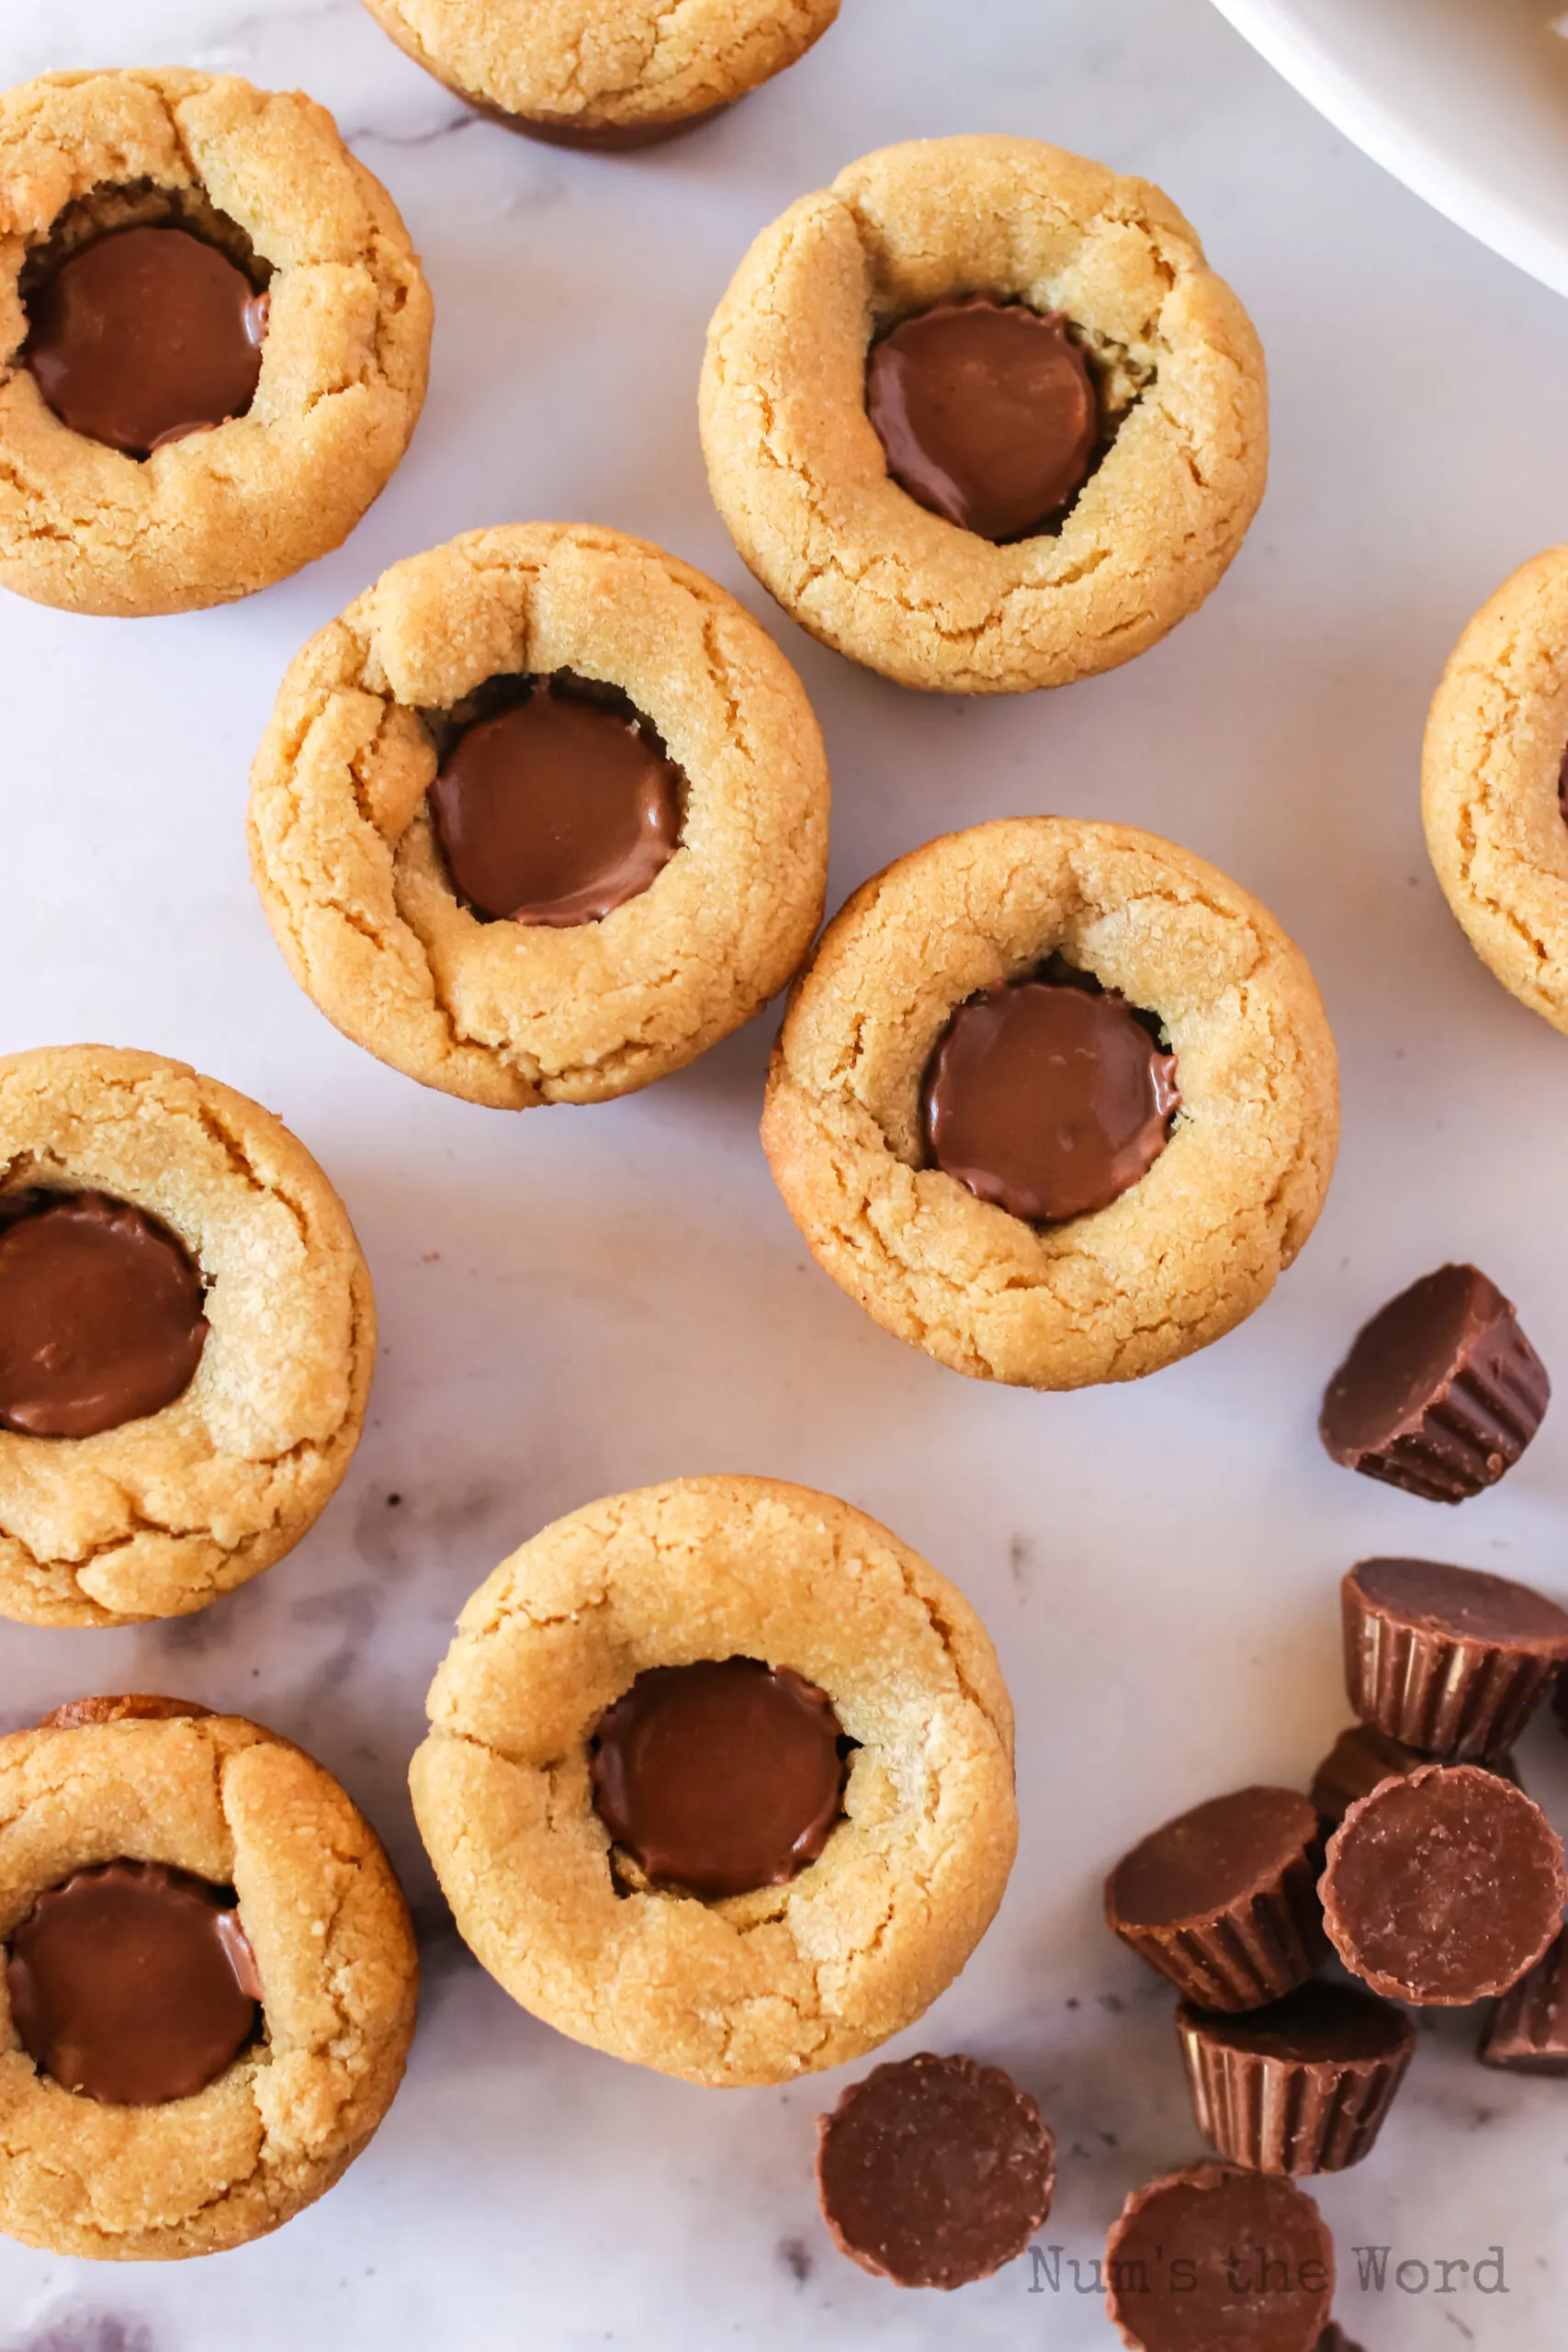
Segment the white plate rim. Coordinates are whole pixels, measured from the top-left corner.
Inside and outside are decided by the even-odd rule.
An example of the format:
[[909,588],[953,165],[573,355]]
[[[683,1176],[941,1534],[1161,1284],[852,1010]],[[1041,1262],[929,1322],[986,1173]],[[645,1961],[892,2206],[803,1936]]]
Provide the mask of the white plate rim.
[[1287,0],[1213,0],[1222,15],[1304,97],[1352,142],[1449,220],[1559,293],[1568,294],[1568,232],[1555,234],[1527,209],[1456,164],[1345,66],[1300,20]]

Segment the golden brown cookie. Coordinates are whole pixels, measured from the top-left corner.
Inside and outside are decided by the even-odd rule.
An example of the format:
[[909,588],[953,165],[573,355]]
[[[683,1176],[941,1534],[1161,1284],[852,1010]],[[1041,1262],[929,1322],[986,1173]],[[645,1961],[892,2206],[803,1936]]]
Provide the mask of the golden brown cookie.
[[[740,553],[760,580],[806,628],[840,650],[906,685],[964,693],[1008,692],[1063,684],[1117,665],[1150,647],[1202,602],[1234,559],[1262,495],[1268,463],[1264,359],[1241,303],[1208,266],[1194,232],[1158,189],[1047,145],[1006,136],[905,142],[851,164],[828,189],[800,199],[752,244],[710,327],[701,394],[702,430],[713,494]],[[1099,415],[1098,459],[1069,507],[1032,533],[999,545],[929,510],[895,481],[867,409],[868,351],[887,330],[938,303],[976,292],[1061,319],[1089,369]]]
[[[151,1054],[85,1045],[0,1057],[0,1614],[42,1625],[113,1625],[194,1611],[269,1566],[299,1542],[334,1492],[358,1442],[373,1369],[376,1327],[369,1276],[342,1202],[303,1147],[269,1114],[219,1082]],[[86,1200],[87,1241],[102,1247],[106,1222],[194,1282],[196,1361],[174,1359],[175,1393],[161,1405],[157,1387],[132,1417],[115,1422],[113,1399],[138,1400],[109,1384],[110,1411],[81,1411],[68,1377],[42,1386],[19,1337],[18,1301],[55,1298],[81,1309],[71,1265],[41,1266],[34,1251],[47,1212]],[[104,1261],[113,1280],[141,1280],[113,1253]]]
[[1568,828],[1562,794],[1568,752],[1568,547],[1540,554],[1511,576],[1469,623],[1445,671],[1431,707],[1423,757],[1423,812],[1429,855],[1450,905],[1481,959],[1519,1001],[1568,1033]]
[[[41,603],[88,613],[137,616],[213,605],[266,587],[341,544],[387,482],[405,450],[423,401],[432,320],[431,299],[401,220],[388,194],[345,149],[328,113],[302,95],[263,92],[234,77],[163,69],[50,74],[0,96],[0,583]],[[183,229],[226,257],[265,301],[251,321],[262,334],[260,373],[248,406],[141,454],[72,427],[50,404],[34,369],[53,282],[95,241],[130,228]]]
[[[1010,1704],[989,1639],[957,1590],[879,1525],[839,1500],[775,1480],[712,1476],[601,1500],[547,1528],[494,1572],[469,1601],[429,1697],[431,1731],[411,1767],[416,1819],[463,1937],[517,2002],[580,2041],[694,2082],[769,2084],[852,2060],[914,2020],[962,1967],[999,1904],[1016,1846]],[[781,1882],[705,1899],[662,1882],[607,1827],[600,1782],[610,1718],[657,1670],[748,1659],[782,1671],[830,1707],[852,1749],[837,1816],[812,1860]],[[707,1784],[739,1786],[740,1770]]]
[[650,145],[695,125],[797,61],[836,19],[840,0],[687,0],[672,9],[665,0],[365,0],[370,13],[402,51],[458,95],[526,133],[556,142],[614,151]]
[[[1144,1375],[1219,1338],[1257,1308],[1311,1234],[1332,1173],[1338,1124],[1335,1046],[1308,966],[1277,923],[1244,889],[1180,848],[1130,828],[1043,817],[996,821],[928,843],[863,886],[829,926],[793,994],[770,1076],[761,1135],[779,1189],[819,1264],[886,1329],[961,1373],[1030,1386],[1059,1389]],[[977,995],[1036,978],[1047,986],[1061,969],[1121,996],[1173,1053],[1179,1103],[1145,1172],[1108,1205],[1054,1224],[1027,1221],[933,1163],[928,1142],[927,1076],[959,1010]]]
[[[798,679],[764,631],[723,590],[658,548],[596,526],[535,525],[479,531],[396,566],[305,648],[289,670],[253,772],[250,828],[253,870],[274,933],[298,981],[345,1035],[421,1082],[499,1108],[609,1100],[669,1075],[752,1017],[800,966],[821,915],[830,792],[819,730]],[[607,694],[673,766],[672,853],[649,883],[601,918],[493,919],[456,888],[428,791],[494,710],[556,687]]]
[[[253,1723],[164,1700],[122,1703],[118,1716],[47,1724],[0,1741],[0,2231],[51,2253],[97,2259],[171,2259],[232,2248],[276,2228],[327,2190],[368,2142],[396,2095],[413,2028],[417,1962],[405,1901],[378,1839],[339,1785],[301,1750]],[[231,1892],[242,1939],[234,1974],[260,2004],[249,2025],[241,2004],[238,2052],[200,2089],[148,2102],[152,2073],[192,2052],[129,2049],[112,1989],[84,1970],[82,1950],[37,1949],[38,1921],[59,1914],[61,1893],[78,1900],[106,1866],[121,1880]],[[70,2089],[28,2054],[27,2041],[43,2048],[85,2086]],[[71,2051],[50,2033],[50,1996],[74,2030]],[[127,2068],[137,2077],[135,2105],[105,2097]]]

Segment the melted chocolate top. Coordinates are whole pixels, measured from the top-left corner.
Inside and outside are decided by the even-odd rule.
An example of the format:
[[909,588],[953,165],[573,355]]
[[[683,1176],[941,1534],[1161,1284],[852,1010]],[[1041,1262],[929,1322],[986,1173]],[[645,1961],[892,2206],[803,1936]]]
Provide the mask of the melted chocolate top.
[[182,1395],[196,1373],[208,1333],[201,1274],[175,1237],[139,1209],[97,1193],[34,1193],[0,1198],[0,1426],[29,1435],[82,1439],[157,1412]]
[[716,1898],[786,1882],[819,1856],[840,1815],[847,1772],[840,1725],[826,1693],[794,1672],[743,1657],[646,1669],[598,1721],[591,1768],[595,1804],[614,1840],[629,1853],[652,1884]]
[[1095,382],[1064,313],[1040,314],[1021,302],[975,295],[942,301],[897,324],[872,346],[867,371],[867,413],[886,453],[890,474],[919,503],[964,529],[998,544],[1032,535],[1069,506],[1093,469],[1101,435]]
[[144,225],[108,232],[80,247],[47,277],[29,300],[29,334],[22,355],[51,410],[73,431],[141,459],[165,444],[242,415],[249,409],[259,381],[269,299],[217,247],[182,227]]
[[1179,1100],[1175,1060],[1151,1036],[1149,1022],[1119,993],[1085,985],[1081,976],[1066,980],[1034,978],[998,985],[958,1007],[926,1071],[923,1105],[925,1136],[931,1160],[980,1197],[1031,1223],[1054,1224],[1108,1206],[1145,1175],[1164,1150]]
[[481,914],[527,924],[570,927],[601,919],[647,889],[673,855],[682,833],[682,778],[646,718],[539,679],[508,707],[465,728],[448,752],[428,796],[441,847],[456,888]]
[[261,1988],[255,1962],[230,1891],[166,1866],[123,1860],[79,1871],[40,1898],[12,1936],[6,1976],[13,2020],[23,2047],[37,2066],[65,2088],[106,2104],[144,2108],[194,2096],[220,2075],[255,2032]]

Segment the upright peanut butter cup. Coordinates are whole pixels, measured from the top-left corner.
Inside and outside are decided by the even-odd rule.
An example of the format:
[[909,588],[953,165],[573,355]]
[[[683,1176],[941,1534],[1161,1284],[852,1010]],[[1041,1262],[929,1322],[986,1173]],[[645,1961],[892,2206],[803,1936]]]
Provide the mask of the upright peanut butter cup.
[[1236,2018],[1203,2011],[1185,2002],[1177,2011],[1177,2027],[1199,2127],[1218,2154],[1252,2170],[1280,2174],[1309,2174],[1342,2170],[1362,2160],[1372,2145],[1414,2053],[1415,2031],[1405,2015],[1392,2005],[1342,1985],[1314,1982],[1262,2009]]
[[1341,1586],[1348,1694],[1363,1722],[1397,1741],[1437,1756],[1481,1759],[1503,1753],[1514,1743],[1568,1657],[1568,1611],[1524,1585],[1494,1575],[1421,1560],[1371,1559],[1349,1570]]
[[1320,1825],[1311,1803],[1295,1791],[1255,1786],[1207,1802],[1154,1832],[1118,1863],[1106,1884],[1106,1918],[1117,1934],[1190,1999],[1208,2008],[1235,2013],[1280,1999],[1310,1975],[1323,1950],[1321,1918],[1314,1891]]
[[[1337,1826],[1353,1804],[1369,1795],[1389,1779],[1408,1776],[1437,1759],[1426,1751],[1410,1747],[1369,1725],[1358,1724],[1344,1731],[1317,1770],[1311,1787],[1312,1801],[1323,1821]],[[1519,1786],[1517,1769],[1511,1754],[1476,1759],[1487,1770]]]
[[1517,1461],[1538,1430],[1551,1396],[1548,1374],[1517,1321],[1512,1306],[1483,1272],[1472,1266],[1450,1264],[1421,1279],[1382,1308],[1362,1329],[1325,1394],[1319,1423],[1323,1442],[1335,1461],[1426,1498],[1457,1504],[1494,1484]]
[[1108,2236],[1105,2262],[1109,2316],[1134,2352],[1316,2352],[1328,2315],[1334,2283],[1333,2238],[1312,2199],[1288,2179],[1209,2162],[1157,2177],[1132,2193]]
[[1482,2064],[1502,2070],[1548,2075],[1568,2075],[1568,1930],[1559,1935],[1541,1960],[1503,1997],[1486,2025],[1477,2053]]
[[1559,1931],[1568,1884],[1561,1842],[1539,1807],[1503,1778],[1475,1765],[1427,1765],[1406,1776],[1390,1780],[1351,1807],[1328,1844],[1321,1891],[1327,1933],[1347,1967],[1375,1991],[1423,2006],[1462,2006],[1507,1992],[1542,1956]]

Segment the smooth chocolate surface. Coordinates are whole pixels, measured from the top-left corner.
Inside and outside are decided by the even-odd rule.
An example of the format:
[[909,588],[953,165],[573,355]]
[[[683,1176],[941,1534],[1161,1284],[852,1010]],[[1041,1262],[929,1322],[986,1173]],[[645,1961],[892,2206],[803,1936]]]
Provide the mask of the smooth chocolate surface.
[[792,1670],[741,1657],[646,1669],[598,1721],[591,1768],[596,1808],[615,1843],[626,1850],[651,1883],[711,1898],[787,1882],[819,1856],[840,1815],[847,1771],[840,1724],[826,1694]]
[[1539,1428],[1550,1396],[1550,1378],[1501,1292],[1474,1266],[1448,1264],[1418,1281],[1382,1308],[1361,1331],[1326,1392],[1319,1421],[1323,1443],[1336,1461],[1430,1499],[1458,1502],[1495,1482],[1518,1458]]
[[221,2074],[255,2033],[261,1988],[253,1954],[230,1892],[167,1866],[123,1860],[79,1871],[39,1899],[11,1937],[6,1973],[13,2020],[23,2047],[36,2065],[64,2087],[104,2104],[145,2108],[196,2095]]
[[214,245],[179,227],[143,225],[111,232],[82,246],[46,278],[29,300],[29,331],[23,356],[47,404],[69,429],[141,459],[173,440],[224,423],[248,411],[259,382],[268,304],[240,268]]
[[1418,1559],[1371,1558],[1359,1564],[1346,1577],[1346,1600],[1354,1597],[1360,1609],[1454,1641],[1568,1658],[1568,1610],[1529,1587],[1490,1573]]
[[1132,2195],[1109,2236],[1106,2261],[1109,2311],[1128,2344],[1148,2352],[1314,2352],[1333,2300],[1334,2261],[1332,2237],[1314,2202],[1287,2178],[1216,2164],[1196,2165],[1152,2182]]
[[1112,1872],[1107,1885],[1107,1905],[1113,1927],[1137,1928],[1175,1928],[1203,1921],[1277,1883],[1292,1861],[1315,1844],[1318,1824],[1313,1805],[1297,1792],[1258,1785],[1216,1798],[1162,1826],[1126,1855]]
[[[1438,1758],[1369,1726],[1358,1724],[1343,1731],[1315,1773],[1311,1789],[1312,1802],[1324,1820],[1337,1824],[1352,1804],[1391,1778],[1407,1776]],[[1506,1754],[1485,1759],[1485,1767],[1518,1786],[1518,1775],[1513,1758]]]
[[933,1054],[923,1086],[923,1129],[932,1162],[980,1197],[1031,1223],[1054,1224],[1108,1206],[1145,1175],[1164,1150],[1179,1100],[1175,1058],[1158,1046],[1144,1017],[1119,993],[1055,979],[1032,978],[995,987],[959,1006]]
[[1542,1959],[1504,1996],[1487,2023],[1477,2053],[1482,2064],[1503,2071],[1568,2077],[1568,1932],[1560,1934]]
[[1101,432],[1096,384],[1065,313],[1038,313],[1024,304],[978,293],[942,301],[896,325],[872,345],[867,367],[866,412],[885,450],[890,474],[919,503],[961,527],[998,544],[1036,533],[1071,505],[1094,467]]
[[1396,2058],[1414,2047],[1415,2031],[1406,2015],[1393,2004],[1355,1988],[1331,1982],[1313,1981],[1277,2002],[1243,2014],[1203,2011],[1184,2003],[1178,2013],[1184,2030],[1198,2033],[1211,2045],[1294,2065],[1351,2065]]
[[648,888],[675,853],[682,827],[682,778],[651,729],[620,696],[610,702],[565,690],[558,681],[535,680],[511,706],[464,729],[447,752],[429,797],[441,848],[457,889],[482,914],[525,924],[569,927],[602,919]]
[[1541,1957],[1558,1931],[1568,1890],[1562,1844],[1539,1808],[1509,1781],[1475,1765],[1431,1765],[1382,1785],[1350,1808],[1328,1844],[1322,1892],[1327,1932],[1346,1966],[1382,1994],[1424,2005],[1456,2006],[1502,1994]]
[[988,2276],[1022,2252],[1049,2212],[1055,2183],[1054,2143],[1034,2101],[1002,2072],[966,2057],[923,2054],[880,2066],[845,2092],[833,2114],[818,2118],[818,2183],[824,2218],[839,2247],[864,2268],[904,2286],[951,2289]]
[[214,1712],[199,1703],[151,1693],[131,1693],[85,1697],[63,1703],[39,1721],[39,1728],[76,1729],[128,1721],[193,1719],[209,1718]]
[[33,1193],[0,1197],[0,1427],[36,1436],[82,1439],[157,1412],[182,1395],[197,1371],[208,1333],[201,1273],[175,1237],[139,1209],[97,1193]]

